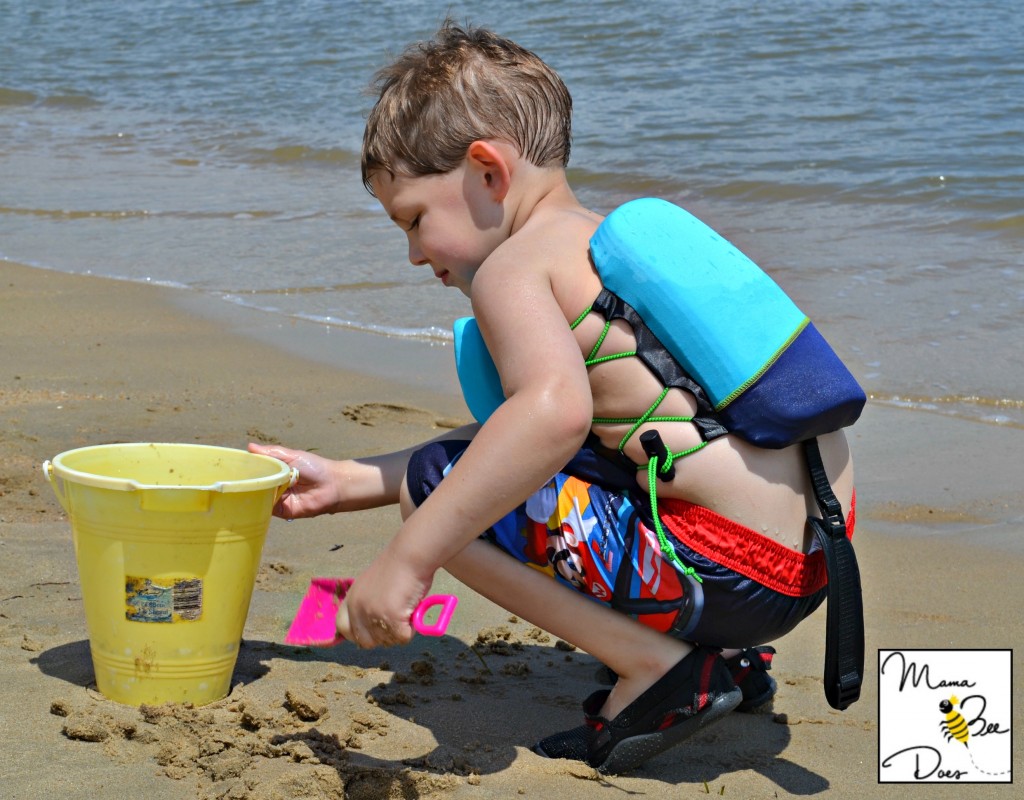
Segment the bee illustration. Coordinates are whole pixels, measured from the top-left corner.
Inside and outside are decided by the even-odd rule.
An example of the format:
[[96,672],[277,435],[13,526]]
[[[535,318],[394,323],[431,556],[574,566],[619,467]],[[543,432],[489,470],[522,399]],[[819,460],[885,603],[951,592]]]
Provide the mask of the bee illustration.
[[938,725],[944,733],[947,741],[958,740],[967,748],[969,735],[968,724],[964,718],[954,707],[960,702],[954,694],[947,700],[942,700],[939,705],[939,710],[945,714],[945,719]]

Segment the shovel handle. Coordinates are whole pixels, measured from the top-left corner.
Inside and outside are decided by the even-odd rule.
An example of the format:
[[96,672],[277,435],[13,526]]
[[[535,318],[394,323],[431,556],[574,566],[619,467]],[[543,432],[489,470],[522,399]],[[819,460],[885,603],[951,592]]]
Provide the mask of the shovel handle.
[[[446,631],[448,625],[458,603],[458,598],[453,595],[430,595],[423,599],[412,614],[411,623],[414,629],[421,634],[432,636],[442,636]],[[432,624],[427,624],[424,620],[425,614],[434,606],[440,606],[439,618]]]

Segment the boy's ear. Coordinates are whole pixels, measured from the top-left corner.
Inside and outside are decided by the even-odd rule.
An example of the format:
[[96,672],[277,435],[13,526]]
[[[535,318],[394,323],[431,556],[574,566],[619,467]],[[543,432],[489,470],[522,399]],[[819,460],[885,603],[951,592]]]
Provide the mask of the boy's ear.
[[470,170],[481,177],[487,189],[497,202],[501,202],[509,192],[511,180],[511,172],[509,163],[501,149],[490,142],[482,140],[476,140],[470,144],[467,150],[467,162]]

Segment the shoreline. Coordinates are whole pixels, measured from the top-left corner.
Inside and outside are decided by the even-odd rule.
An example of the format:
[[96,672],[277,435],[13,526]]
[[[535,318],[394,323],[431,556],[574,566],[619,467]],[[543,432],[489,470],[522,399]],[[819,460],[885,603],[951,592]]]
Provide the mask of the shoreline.
[[377,377],[415,389],[422,389],[448,398],[461,399],[454,362],[453,346],[450,341],[430,341],[414,337],[393,336],[342,325],[332,325],[249,307],[204,294],[198,290],[91,274],[73,273],[49,267],[38,267],[11,260],[1,260],[0,266],[10,267],[11,274],[24,276],[26,271],[99,281],[111,286],[120,285],[153,291],[162,303],[179,308],[185,314],[209,321],[223,331],[241,336],[304,359],[346,371]]
[[[452,342],[433,342],[411,337],[391,336],[344,326],[335,326],[241,306],[193,291],[171,289],[168,300],[188,313],[201,316],[230,331],[289,354],[337,369],[380,378],[416,390],[423,390],[461,404]],[[461,408],[468,414],[462,402]]]
[[[538,758],[527,748],[541,736],[579,723],[579,702],[592,688],[593,658],[560,646],[441,574],[434,590],[457,593],[461,602],[446,638],[419,638],[403,649],[363,652],[346,645],[321,652],[280,646],[284,626],[313,574],[349,575],[365,564],[397,523],[394,510],[382,509],[287,524],[272,520],[230,698],[201,710],[145,715],[96,695],[68,522],[38,467],[65,449],[111,441],[184,441],[242,447],[253,438],[340,456],[402,448],[470,418],[442,372],[451,352],[416,353],[418,343],[376,338],[373,348],[353,332],[255,318],[261,312],[211,313],[185,291],[6,264],[2,274],[0,417],[0,676],[20,707],[0,709],[0,721],[11,734],[0,779],[15,797],[118,797],[141,788],[152,798],[375,797],[562,796],[584,790],[672,797],[689,790],[747,797],[814,795],[889,797],[892,788],[877,783],[878,648],[1010,648],[1024,645],[1020,572],[1024,562],[1024,505],[1017,473],[1024,431],[870,404],[850,435],[858,470],[857,551],[863,577],[868,653],[863,698],[842,715],[827,708],[821,693],[823,610],[781,641],[774,674],[781,688],[772,714],[734,715],[630,775],[605,779],[583,765]],[[311,722],[295,715],[288,693],[326,710]],[[413,367],[437,363],[425,382],[408,381]],[[971,786],[972,795],[1000,797],[1001,787]],[[1018,681],[1013,705],[1024,708],[1024,690]],[[91,730],[97,741],[71,734]]]

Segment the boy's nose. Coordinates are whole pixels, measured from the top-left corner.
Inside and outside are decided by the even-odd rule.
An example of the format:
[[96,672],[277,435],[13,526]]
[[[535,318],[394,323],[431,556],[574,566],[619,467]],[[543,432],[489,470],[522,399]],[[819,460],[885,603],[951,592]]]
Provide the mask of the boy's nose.
[[411,264],[415,266],[422,266],[428,264],[428,260],[422,252],[417,246],[410,242],[408,257]]

